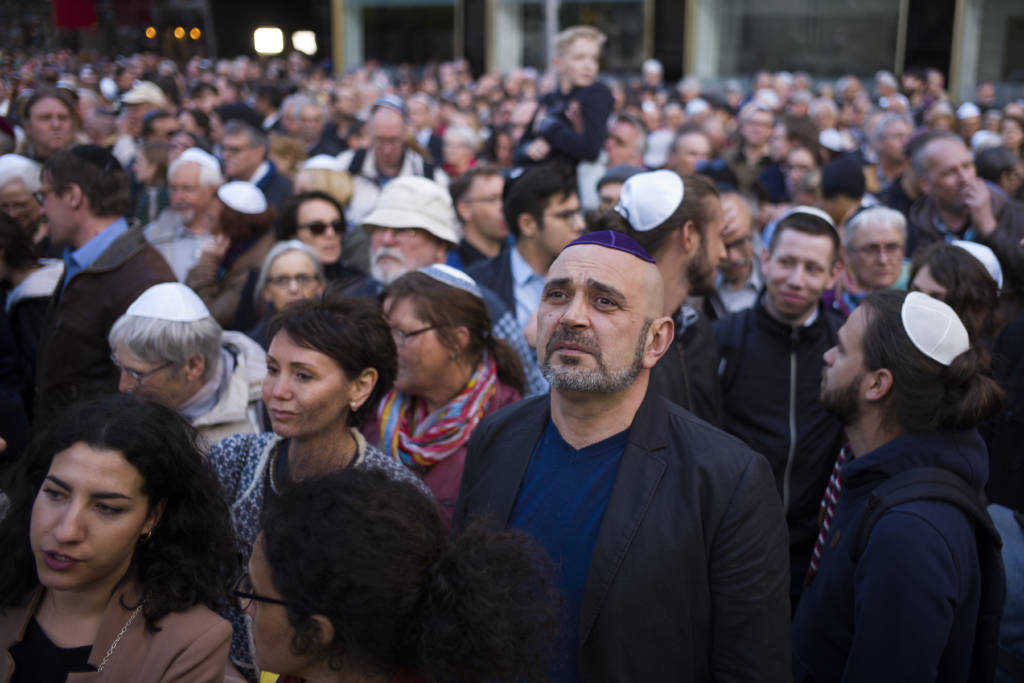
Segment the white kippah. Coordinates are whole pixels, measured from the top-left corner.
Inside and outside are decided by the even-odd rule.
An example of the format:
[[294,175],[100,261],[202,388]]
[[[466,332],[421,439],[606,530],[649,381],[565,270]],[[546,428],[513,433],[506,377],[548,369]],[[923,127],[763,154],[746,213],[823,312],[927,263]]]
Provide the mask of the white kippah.
[[192,322],[211,317],[210,313],[203,301],[192,289],[181,283],[171,282],[154,285],[141,294],[127,309],[126,314],[133,316],[180,322]]
[[776,220],[776,225],[779,225],[788,218],[794,215],[801,214],[812,216],[820,219],[826,222],[838,236],[838,231],[832,218],[824,211],[816,207],[804,205],[799,205],[787,211],[780,217]]
[[480,288],[474,279],[462,271],[446,264],[435,264],[419,268],[418,272],[422,273],[442,283],[462,290],[472,294],[482,299],[483,297]]
[[221,169],[220,163],[216,157],[202,149],[197,147],[191,147],[183,151],[178,160],[182,162],[188,161],[197,163],[202,166],[214,169],[220,175]]
[[677,173],[666,169],[635,174],[626,180],[621,189],[619,201],[614,208],[617,213],[627,220],[634,229],[640,232],[646,232],[654,229],[666,221],[680,205],[684,197],[684,183]]
[[970,345],[967,330],[953,309],[947,304],[920,292],[909,292],[905,298],[901,311],[901,320],[904,328],[915,347],[930,358],[948,367],[955,358],[969,349]]
[[344,171],[348,169],[335,157],[327,154],[319,154],[302,163],[301,169],[322,169],[338,171]]
[[238,212],[251,215],[263,213],[268,207],[267,201],[264,194],[257,186],[250,182],[236,180],[224,184],[217,190],[217,195],[224,204]]
[[960,105],[956,112],[957,118],[961,119],[977,117],[981,116],[981,111],[979,107],[972,102],[965,102]]
[[997,286],[1001,291],[1003,284],[1003,273],[998,259],[992,250],[988,247],[982,244],[974,242],[962,240],[954,240],[950,243],[967,251],[980,262],[991,276],[997,282]]

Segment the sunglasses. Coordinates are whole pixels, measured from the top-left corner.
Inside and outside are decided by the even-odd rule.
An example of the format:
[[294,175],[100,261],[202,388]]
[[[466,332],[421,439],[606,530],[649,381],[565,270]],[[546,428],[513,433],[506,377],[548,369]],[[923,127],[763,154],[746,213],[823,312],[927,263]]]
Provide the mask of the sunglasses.
[[299,226],[299,229],[308,229],[313,235],[318,236],[324,234],[328,228],[332,228],[336,234],[342,234],[345,229],[345,222],[340,218],[330,222],[319,221],[315,221]]

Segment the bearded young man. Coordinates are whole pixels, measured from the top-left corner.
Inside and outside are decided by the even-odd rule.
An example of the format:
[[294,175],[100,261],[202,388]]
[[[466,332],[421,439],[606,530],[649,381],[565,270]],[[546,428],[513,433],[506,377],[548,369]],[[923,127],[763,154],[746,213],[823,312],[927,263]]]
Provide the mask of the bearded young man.
[[759,455],[649,389],[651,370],[674,341],[672,318],[665,315],[664,283],[651,255],[631,237],[611,230],[583,235],[566,247],[550,268],[538,312],[538,354],[552,393],[517,403],[481,421],[471,439],[452,528],[458,530],[479,517],[491,528],[518,528],[532,536],[553,556],[557,569],[556,583],[564,600],[562,628],[550,674],[551,681],[785,681],[790,675],[785,527],[768,465]]
[[680,176],[671,171],[661,170],[633,175],[624,184],[615,211],[621,220],[615,226],[631,236],[653,256],[663,281],[663,314],[673,318],[675,329],[673,343],[653,370],[651,379],[654,390],[713,425],[720,426],[722,421],[721,395],[715,370],[717,358],[711,326],[706,317],[685,302],[691,294],[703,294],[713,290],[717,264],[726,256],[722,235],[725,220],[718,192],[709,180],[701,176]]
[[[919,292],[887,291],[871,293],[840,328],[838,343],[826,353],[821,390],[821,403],[841,420],[849,439],[848,455],[837,471],[815,556],[816,562],[793,622],[795,681],[839,680],[857,682],[970,680],[984,626],[978,610],[990,606],[992,584],[986,585],[978,550],[984,526],[958,505],[927,497],[889,507],[873,495],[882,484],[920,468],[929,468],[957,481],[980,501],[988,475],[988,453],[976,426],[999,412],[1003,393],[983,368],[983,350],[970,346],[967,329],[950,306]],[[869,508],[877,505],[884,511],[871,528],[865,544],[859,545],[859,524]]]

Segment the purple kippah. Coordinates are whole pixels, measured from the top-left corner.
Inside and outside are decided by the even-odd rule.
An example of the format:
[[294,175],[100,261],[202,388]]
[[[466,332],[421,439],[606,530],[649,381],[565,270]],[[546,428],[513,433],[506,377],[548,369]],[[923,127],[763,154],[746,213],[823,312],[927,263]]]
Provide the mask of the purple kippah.
[[603,230],[582,235],[568,244],[566,248],[577,245],[589,244],[596,245],[625,252],[652,264],[656,264],[654,258],[636,240],[624,233],[611,230]]

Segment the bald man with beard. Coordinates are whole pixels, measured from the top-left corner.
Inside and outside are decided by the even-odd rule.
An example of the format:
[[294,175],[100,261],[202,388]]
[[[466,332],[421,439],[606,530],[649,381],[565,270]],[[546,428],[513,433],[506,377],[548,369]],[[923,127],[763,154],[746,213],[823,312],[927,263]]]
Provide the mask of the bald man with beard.
[[538,314],[538,354],[552,392],[506,408],[481,422],[471,438],[453,528],[459,530],[478,517],[493,529],[520,529],[535,538],[551,555],[558,570],[555,580],[563,601],[562,633],[548,677],[553,681],[786,681],[790,675],[785,525],[767,462],[754,452],[649,389],[651,370],[673,342],[673,322],[664,313],[664,283],[651,255],[629,236],[611,230],[583,235],[565,248],[549,270]]

